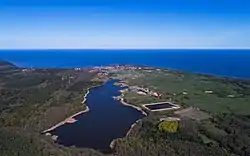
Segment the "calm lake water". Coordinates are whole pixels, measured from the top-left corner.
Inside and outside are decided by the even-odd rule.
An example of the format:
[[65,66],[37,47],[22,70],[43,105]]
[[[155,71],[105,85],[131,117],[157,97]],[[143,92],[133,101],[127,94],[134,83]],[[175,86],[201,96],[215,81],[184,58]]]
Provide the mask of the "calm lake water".
[[111,150],[110,145],[113,139],[124,137],[130,128],[130,126],[140,118],[145,117],[142,113],[133,108],[126,106],[122,105],[120,102],[113,99],[113,96],[119,96],[120,94],[119,90],[123,87],[115,86],[113,85],[116,80],[112,80],[99,87],[91,89],[89,94],[88,94],[86,103],[90,109],[90,111],[86,113],[80,115],[75,118],[79,121],[72,124],[66,124],[52,131],[51,133],[58,136],[58,143],[67,146],[72,146],[95,149],[103,152],[107,152]]

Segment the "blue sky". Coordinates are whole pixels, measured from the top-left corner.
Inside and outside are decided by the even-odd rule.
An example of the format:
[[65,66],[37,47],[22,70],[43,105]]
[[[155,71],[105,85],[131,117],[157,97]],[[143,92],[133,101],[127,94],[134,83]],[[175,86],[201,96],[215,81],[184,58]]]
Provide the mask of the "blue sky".
[[78,49],[82,48],[107,49],[129,49],[148,48],[152,49],[185,48],[250,48],[250,0],[125,0],[41,0],[0,0],[0,49]]

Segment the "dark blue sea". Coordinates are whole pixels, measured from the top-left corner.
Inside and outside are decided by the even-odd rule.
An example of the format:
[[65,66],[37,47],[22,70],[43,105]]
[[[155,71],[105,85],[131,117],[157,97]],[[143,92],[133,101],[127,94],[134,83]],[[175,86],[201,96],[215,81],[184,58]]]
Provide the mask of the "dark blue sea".
[[84,67],[88,67],[105,65],[116,64],[121,64],[144,65],[158,67],[162,67],[181,70],[185,71],[202,73],[229,77],[250,78],[250,50],[0,50],[0,59],[12,62],[18,66],[22,67],[45,68],[61,68]]

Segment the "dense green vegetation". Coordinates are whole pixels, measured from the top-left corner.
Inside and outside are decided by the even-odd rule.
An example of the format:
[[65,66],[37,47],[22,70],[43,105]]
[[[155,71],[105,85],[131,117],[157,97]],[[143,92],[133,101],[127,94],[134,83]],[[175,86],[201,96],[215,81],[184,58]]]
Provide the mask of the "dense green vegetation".
[[218,155],[222,156],[229,155],[227,151],[216,144],[212,144],[208,145],[203,143],[202,139],[199,135],[199,130],[197,125],[194,121],[186,120],[181,121],[181,127],[178,132],[174,133],[168,133],[161,131],[159,131],[158,127],[158,123],[154,120],[148,120],[146,121],[142,121],[141,125],[137,127],[129,137],[121,139],[117,142],[116,151],[120,155],[124,156],[128,155],[130,156],[135,155],[156,156],[160,155],[165,156],[163,155],[174,156],[185,156],[194,155],[213,156]]
[[[160,71],[154,70],[139,70],[137,71],[129,71],[118,73],[119,77],[121,77],[131,85],[137,85],[135,86],[145,87],[163,94],[163,99],[171,100],[185,107],[194,106],[214,114],[236,112],[243,115],[250,115],[250,80],[244,80],[228,78],[221,78],[210,76],[204,75],[200,75],[188,73],[184,73],[179,71],[161,70]],[[144,102],[152,100],[158,100],[148,97],[134,94],[134,95],[129,94],[125,99],[129,100],[134,97],[134,103],[137,104],[141,101]],[[206,91],[212,91],[212,93],[206,93]],[[125,75],[135,75],[131,77]]]
[[[121,155],[243,155],[241,156],[250,155],[249,142],[250,132],[249,128],[250,124],[250,80],[243,80],[227,78],[220,78],[212,76],[185,73],[178,71],[145,69],[147,70],[127,71],[117,72],[113,74],[129,84],[151,89],[164,95],[161,99],[154,98],[144,95],[140,95],[134,92],[125,93],[125,99],[128,103],[140,106],[146,103],[168,100],[180,105],[183,109],[192,106],[199,109],[190,109],[190,112],[175,114],[172,112],[150,113],[149,117],[142,120],[141,125],[137,125],[130,137],[119,140],[117,147],[117,153],[124,153]],[[168,130],[170,126],[167,124],[159,123],[158,117],[177,116],[181,117],[181,122],[178,130],[174,133]],[[190,118],[194,113],[199,116],[196,118]]]
[[45,152],[42,147],[37,144],[37,141],[31,138],[26,138],[20,135],[17,135],[16,132],[10,132],[5,130],[1,130],[0,133],[0,152],[1,156],[28,156],[43,155],[47,155],[49,154]]
[[[85,109],[85,105],[81,104],[84,95],[89,87],[91,87],[102,84],[102,82],[95,82],[91,79],[96,75],[87,71],[76,71],[68,69],[38,69],[34,70],[32,69],[24,70],[20,69],[9,63],[0,61],[0,131],[0,155],[7,156],[16,156],[14,155],[23,156],[68,155],[72,153],[82,153],[82,150],[76,149],[69,149],[60,147],[53,143],[52,139],[48,138],[41,134],[42,131],[50,127],[63,120],[67,117]],[[98,153],[90,150],[85,151],[84,153]]]
[[[114,153],[109,155],[128,156],[186,156],[195,155],[199,156],[250,155],[250,81],[244,80],[233,79],[179,72],[179,71],[145,69],[146,70],[120,71],[109,74],[114,77],[119,78],[125,81],[130,85],[142,86],[163,94],[162,100],[149,96],[141,95],[131,92],[125,93],[125,98],[126,102],[139,106],[146,103],[170,100],[175,103],[180,104],[182,108],[195,107],[184,113],[178,113],[166,111],[158,113],[150,113],[135,126],[127,137],[117,140],[115,144]],[[95,81],[99,79],[96,74],[87,70],[77,71],[69,69],[48,69],[22,70],[7,62],[0,61],[0,155],[7,156],[74,156],[105,155],[94,150],[60,146],[54,143],[51,138],[41,134],[42,131],[50,127],[69,116],[77,112],[85,109],[85,105],[81,104],[82,99],[88,88],[100,85],[103,81]],[[181,121],[166,121],[160,122],[159,118],[169,116],[181,117]]]
[[131,103],[135,105],[140,106],[143,104],[153,103],[158,102],[162,102],[168,100],[167,98],[158,99],[158,98],[147,95],[141,95],[134,92],[126,92],[125,95],[125,99],[124,99],[127,103]]
[[159,131],[167,133],[176,133],[179,127],[179,125],[178,121],[164,121],[160,123],[159,122],[158,129],[159,127]]
[[217,116],[210,122],[212,123],[206,122],[201,124],[200,127],[200,131],[210,139],[214,142],[216,142],[222,147],[229,150],[231,152],[238,155],[250,155],[250,116],[237,115],[233,114],[222,114]]

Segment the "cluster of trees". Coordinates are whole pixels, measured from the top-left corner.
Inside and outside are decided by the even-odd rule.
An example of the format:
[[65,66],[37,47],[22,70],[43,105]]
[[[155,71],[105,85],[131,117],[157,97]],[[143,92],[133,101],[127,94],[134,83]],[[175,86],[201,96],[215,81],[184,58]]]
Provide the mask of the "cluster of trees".
[[[101,84],[100,82],[92,82],[91,79],[77,83],[74,78],[71,83],[62,80],[62,75],[74,75],[75,78],[79,74],[73,70],[63,69],[38,69],[31,71],[24,72],[14,66],[3,63],[0,60],[0,139],[0,156],[45,156],[53,154],[54,155],[69,155],[73,152],[73,155],[84,155],[83,153],[91,154],[99,152],[90,152],[87,150],[82,151],[77,149],[63,149],[56,146],[51,139],[45,138],[45,136],[39,133],[46,127],[47,128],[52,125],[85,108],[81,103],[82,98],[88,87],[90,87]],[[8,65],[11,67],[4,68]]]
[[[250,155],[249,143],[250,131],[249,127],[250,123],[249,116],[230,114],[224,114],[218,115],[216,114],[234,112],[240,114],[249,114],[249,110],[250,90],[250,81],[248,80],[233,79],[227,78],[220,78],[213,76],[200,75],[184,73],[172,72],[170,71],[167,76],[153,72],[137,79],[132,80],[128,80],[131,84],[139,86],[145,84],[153,86],[167,97],[171,97],[174,92],[176,96],[172,96],[173,101],[183,106],[195,106],[209,113],[213,118],[213,122],[208,119],[199,122],[183,119],[180,123],[179,130],[175,133],[170,132],[175,131],[174,124],[164,123],[156,124],[156,121],[144,122],[137,132],[132,132],[133,140],[137,140],[140,144],[144,143],[143,147],[150,149],[148,146],[160,145],[161,148],[154,151],[152,155],[164,155],[164,149],[168,148],[171,152],[167,155],[213,155]],[[118,153],[127,153],[128,149],[133,149],[130,145],[130,139],[124,139],[118,146]],[[140,104],[146,98],[128,94],[124,98],[130,103]],[[140,150],[135,149],[128,154],[133,155],[140,155]],[[205,94],[204,90],[212,90],[213,94]],[[188,95],[183,95],[183,91],[187,91]],[[127,149],[127,151],[121,150],[123,149]],[[146,153],[151,151],[143,152]]]
[[102,82],[90,81],[79,81],[75,83],[68,88],[66,89],[69,91],[80,91],[78,92],[82,91],[84,91],[82,90],[90,87],[97,86],[102,84]]
[[221,147],[226,149],[232,153],[238,155],[250,155],[250,117],[248,116],[239,115],[231,114],[222,114],[220,115],[219,115],[213,119],[213,124],[220,130],[214,131],[212,131],[206,127],[200,126],[202,133],[203,133],[211,139],[216,141],[220,146]]
[[229,85],[234,86],[234,91],[237,93],[238,97],[246,97],[250,95],[250,81],[245,79],[241,79],[227,78],[222,78],[212,77],[211,76],[210,81],[213,80],[215,82],[221,83]]
[[[13,106],[18,105],[16,106],[31,105],[39,103],[43,103],[46,102],[55,91],[60,89],[61,87],[60,81],[56,81],[54,77],[54,79],[46,79],[47,83],[43,85],[45,86],[37,86],[37,85],[42,83],[42,81],[39,81],[39,83],[37,83],[38,81],[37,80],[31,81],[34,79],[28,78],[24,78],[20,80],[16,79],[12,80],[11,83],[5,83],[8,85],[3,86],[0,93],[1,97],[0,102],[1,103],[0,108],[0,112],[2,109],[2,111],[8,108],[13,108]],[[12,81],[16,83],[12,85]],[[35,84],[32,82],[36,81],[36,83]]]
[[158,128],[159,126],[159,130],[162,132],[171,133],[176,133],[179,127],[179,125],[178,121],[164,121],[160,123],[159,122]]
[[3,156],[46,156],[48,155],[42,147],[37,144],[37,141],[33,139],[27,138],[20,135],[18,135],[13,132],[8,131],[1,129],[0,130],[0,155]]
[[[133,135],[128,137],[129,138],[120,139],[117,143],[115,147],[115,151],[117,155],[135,155],[142,156],[146,155],[155,156],[163,155],[174,156],[182,156],[199,155],[208,156],[221,155],[219,156],[230,155],[227,151],[217,145],[210,145],[204,144],[199,136],[199,127],[195,121],[189,120],[184,120],[179,123],[180,127],[176,133],[168,132],[160,130],[157,122],[147,121],[143,121],[142,124],[138,130],[138,132],[134,132]],[[177,125],[177,123],[173,122],[170,124],[168,123],[167,125]]]

